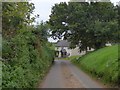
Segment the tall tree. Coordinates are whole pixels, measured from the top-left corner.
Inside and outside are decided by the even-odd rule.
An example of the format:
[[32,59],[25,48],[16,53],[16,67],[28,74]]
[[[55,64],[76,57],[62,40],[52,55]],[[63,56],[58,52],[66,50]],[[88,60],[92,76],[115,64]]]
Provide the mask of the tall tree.
[[16,30],[22,29],[21,28],[25,25],[27,25],[33,22],[35,18],[33,17],[31,17],[31,15],[35,7],[34,7],[33,3],[23,2],[3,2],[2,5],[3,12],[2,13],[2,23],[3,37],[7,37],[9,36],[11,37],[15,35],[16,34]]
[[112,26],[116,27],[116,16],[117,14],[115,10],[116,7],[110,2],[89,2],[91,3],[85,2],[69,2],[68,4],[64,3],[56,4],[52,9],[52,14],[50,15],[50,19],[48,23],[51,25],[52,35],[55,37],[59,37],[64,36],[64,39],[68,39],[71,43],[71,46],[74,47],[77,45],[81,48],[79,49],[86,50],[87,48],[88,47],[97,49],[104,46],[106,42],[113,42],[113,34],[119,28],[114,28],[113,30]]
[[46,41],[47,41],[48,36],[49,38],[49,34],[48,31],[49,33],[49,28],[48,24],[43,22],[42,20],[41,23],[37,25],[34,32],[36,33],[36,34],[40,39],[40,40],[45,42]]

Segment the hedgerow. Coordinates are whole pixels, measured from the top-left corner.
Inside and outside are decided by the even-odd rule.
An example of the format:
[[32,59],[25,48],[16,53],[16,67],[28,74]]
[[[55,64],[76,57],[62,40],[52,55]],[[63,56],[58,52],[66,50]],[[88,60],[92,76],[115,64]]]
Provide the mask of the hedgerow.
[[2,68],[2,87],[5,88],[25,88],[29,87],[30,88],[37,87],[38,82],[43,79],[44,76],[51,64],[54,57],[54,51],[49,48],[48,49],[47,43],[49,42],[41,42],[41,39],[33,32],[35,31],[21,30],[23,32],[20,32],[13,37],[14,38],[8,39],[3,39],[2,55],[3,59]]

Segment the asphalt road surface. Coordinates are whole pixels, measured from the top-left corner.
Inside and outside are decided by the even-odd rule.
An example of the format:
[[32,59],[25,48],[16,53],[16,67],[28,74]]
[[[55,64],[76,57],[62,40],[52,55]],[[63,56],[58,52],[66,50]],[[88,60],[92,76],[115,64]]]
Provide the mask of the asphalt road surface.
[[39,88],[105,88],[105,86],[95,80],[94,80],[89,76],[77,67],[71,63],[69,62],[71,61],[61,60],[55,60],[55,62],[53,66],[51,68],[49,72],[43,81],[39,86]]

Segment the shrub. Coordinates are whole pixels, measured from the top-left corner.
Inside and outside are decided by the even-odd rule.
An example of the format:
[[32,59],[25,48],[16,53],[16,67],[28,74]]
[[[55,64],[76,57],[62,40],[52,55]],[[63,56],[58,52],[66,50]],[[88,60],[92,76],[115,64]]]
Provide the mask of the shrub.
[[3,80],[2,84],[3,88],[19,88],[36,87],[38,81],[42,80],[46,71],[47,71],[50,66],[52,62],[53,56],[54,58],[54,53],[51,49],[47,47],[47,44],[42,45],[42,41],[41,43],[40,40],[35,34],[30,31],[26,31],[24,30],[18,34],[13,38],[9,40],[3,40],[3,60],[4,58],[3,65]]

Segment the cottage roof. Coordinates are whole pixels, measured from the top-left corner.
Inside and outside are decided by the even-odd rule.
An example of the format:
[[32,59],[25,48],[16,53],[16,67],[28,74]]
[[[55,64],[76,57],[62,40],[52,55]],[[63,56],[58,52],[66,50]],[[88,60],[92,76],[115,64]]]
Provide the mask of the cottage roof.
[[66,40],[61,40],[57,42],[56,46],[59,47],[69,47],[70,43]]

